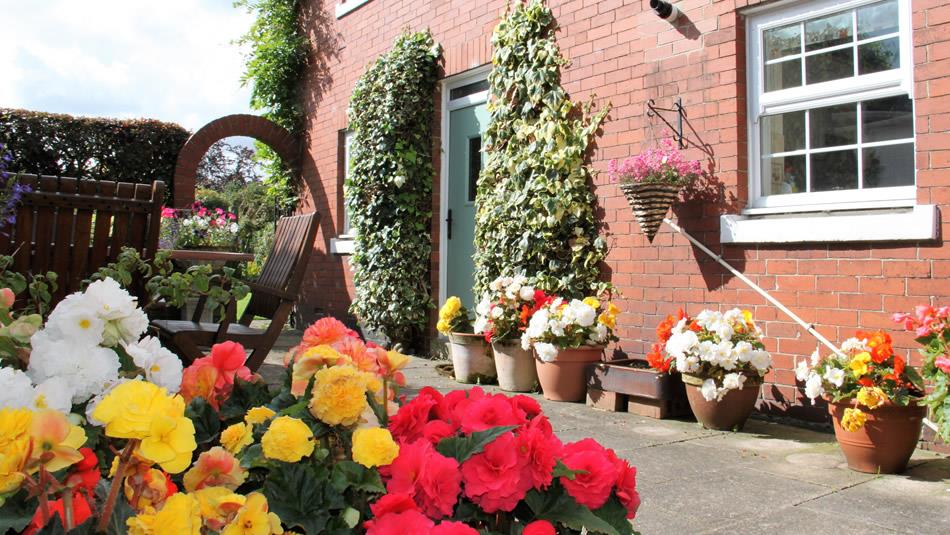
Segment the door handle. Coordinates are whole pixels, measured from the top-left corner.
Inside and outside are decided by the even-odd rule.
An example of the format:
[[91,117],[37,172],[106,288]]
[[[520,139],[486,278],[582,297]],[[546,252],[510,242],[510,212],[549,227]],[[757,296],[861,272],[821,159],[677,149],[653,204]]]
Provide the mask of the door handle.
[[447,228],[447,239],[450,240],[452,239],[452,225],[453,221],[452,214],[452,210],[448,208],[447,220],[446,218]]

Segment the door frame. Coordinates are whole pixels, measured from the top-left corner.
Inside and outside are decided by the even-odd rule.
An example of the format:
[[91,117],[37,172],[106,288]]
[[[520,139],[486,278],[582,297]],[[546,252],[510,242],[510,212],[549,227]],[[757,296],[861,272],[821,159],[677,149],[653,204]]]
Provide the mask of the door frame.
[[484,103],[488,101],[488,90],[449,101],[450,90],[486,79],[491,69],[491,65],[487,64],[444,79],[441,83],[441,149],[439,203],[439,300],[436,306],[440,306],[446,300],[447,270],[447,237],[448,185],[450,116],[451,111]]

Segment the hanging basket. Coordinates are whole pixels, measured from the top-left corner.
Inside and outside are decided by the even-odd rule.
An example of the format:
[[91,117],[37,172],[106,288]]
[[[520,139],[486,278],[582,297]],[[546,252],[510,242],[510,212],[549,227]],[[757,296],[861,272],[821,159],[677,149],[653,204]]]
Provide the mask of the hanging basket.
[[680,187],[675,185],[655,183],[637,184],[620,184],[620,189],[625,195],[643,232],[651,243],[670,207],[679,194]]

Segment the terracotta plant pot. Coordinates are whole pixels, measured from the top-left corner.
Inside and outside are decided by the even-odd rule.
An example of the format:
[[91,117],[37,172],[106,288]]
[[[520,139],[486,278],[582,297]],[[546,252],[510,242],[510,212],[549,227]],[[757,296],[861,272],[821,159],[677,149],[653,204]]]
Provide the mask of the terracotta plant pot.
[[651,243],[668,210],[679,194],[680,187],[675,185],[656,183],[629,183],[620,185],[620,189],[625,195],[642,230]]
[[858,431],[851,432],[842,428],[841,422],[845,409],[856,406],[852,399],[835,402],[829,401],[828,408],[832,417],[836,438],[850,468],[856,471],[870,473],[899,473],[904,471],[920,437],[922,420],[926,414],[926,407],[912,404],[908,406],[896,405],[889,401],[882,406],[872,410],[862,406],[861,410],[868,416],[865,423]]
[[448,333],[449,342],[448,346],[452,361],[455,380],[461,383],[475,383],[480,379],[496,377],[496,371],[491,348],[482,335],[467,333]]
[[505,391],[520,392],[529,392],[534,390],[537,383],[537,374],[533,356],[531,351],[522,349],[519,341],[496,341],[491,344],[494,355],[499,386]]
[[685,384],[687,397],[691,409],[697,420],[704,428],[716,430],[733,431],[741,430],[754,408],[758,397],[762,380],[758,375],[748,375],[742,388],[729,391],[721,400],[707,401],[702,394],[700,389],[705,378],[683,373],[681,378]]
[[535,362],[537,374],[544,398],[549,400],[574,402],[584,400],[587,393],[585,368],[590,364],[601,360],[605,346],[583,346],[578,348],[569,348],[559,349],[554,361],[550,362],[543,361],[535,353]]

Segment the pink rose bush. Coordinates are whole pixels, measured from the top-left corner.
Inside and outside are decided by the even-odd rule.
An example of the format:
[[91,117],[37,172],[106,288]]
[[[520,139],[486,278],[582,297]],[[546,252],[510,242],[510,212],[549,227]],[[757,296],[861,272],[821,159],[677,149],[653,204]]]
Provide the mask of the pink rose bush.
[[918,305],[912,313],[899,313],[893,315],[893,320],[915,334],[917,342],[922,346],[919,351],[923,357],[923,365],[920,370],[923,378],[932,385],[930,393],[921,401],[930,407],[930,417],[938,427],[938,433],[944,441],[950,442],[950,306],[933,307],[928,305]]

